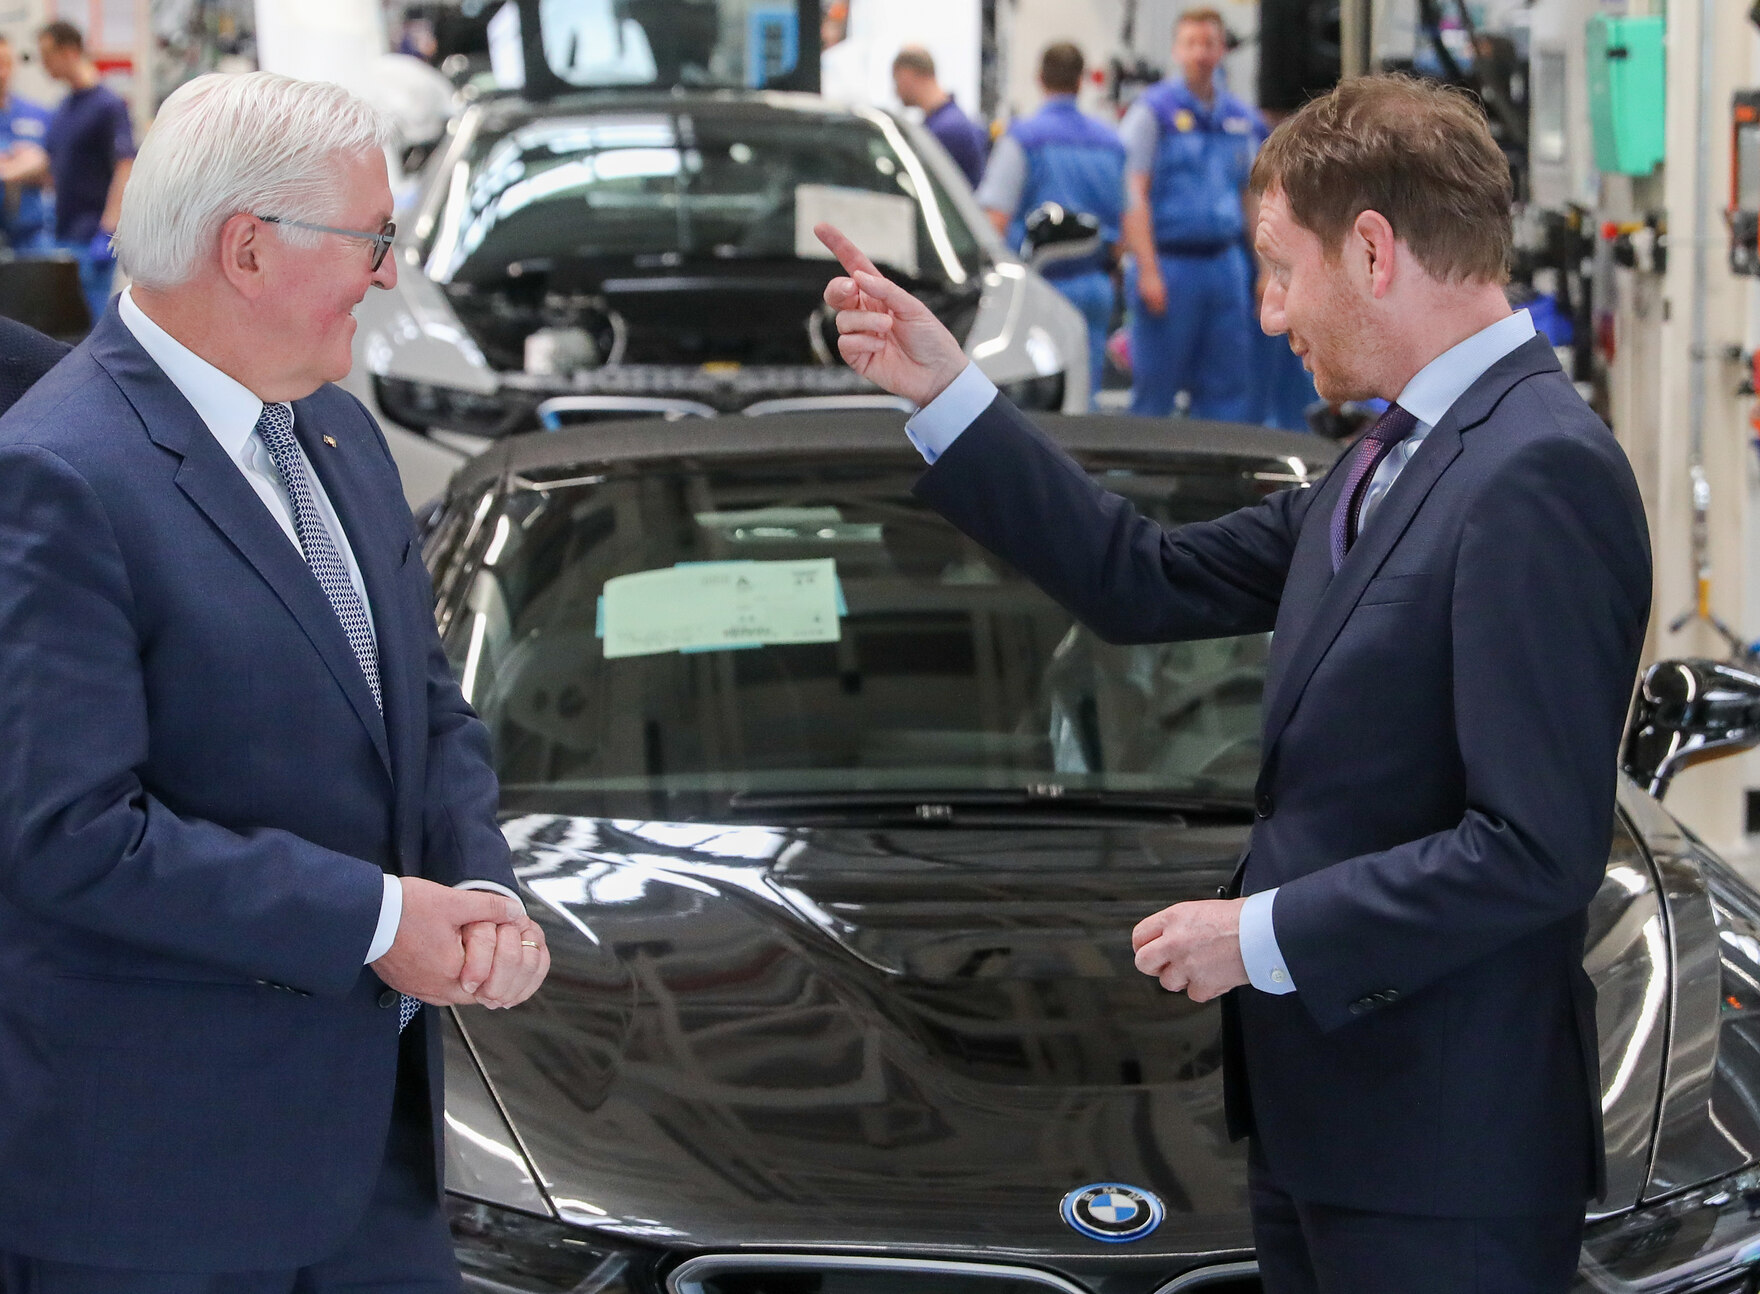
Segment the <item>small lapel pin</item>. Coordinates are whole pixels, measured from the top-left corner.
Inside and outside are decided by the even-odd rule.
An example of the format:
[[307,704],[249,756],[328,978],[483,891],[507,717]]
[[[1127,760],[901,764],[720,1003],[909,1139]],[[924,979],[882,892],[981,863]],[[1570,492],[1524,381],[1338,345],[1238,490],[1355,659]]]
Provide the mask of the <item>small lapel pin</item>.
[[322,436],[323,442],[329,447],[336,447],[338,443],[335,438],[327,434]]

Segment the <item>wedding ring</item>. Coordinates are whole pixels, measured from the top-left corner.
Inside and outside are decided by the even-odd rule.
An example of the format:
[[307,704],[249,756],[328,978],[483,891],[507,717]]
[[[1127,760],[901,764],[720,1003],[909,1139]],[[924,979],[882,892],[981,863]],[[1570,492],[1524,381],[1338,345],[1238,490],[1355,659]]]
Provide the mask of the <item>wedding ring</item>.
[[536,941],[522,940],[520,944],[524,947],[535,948],[539,946]]

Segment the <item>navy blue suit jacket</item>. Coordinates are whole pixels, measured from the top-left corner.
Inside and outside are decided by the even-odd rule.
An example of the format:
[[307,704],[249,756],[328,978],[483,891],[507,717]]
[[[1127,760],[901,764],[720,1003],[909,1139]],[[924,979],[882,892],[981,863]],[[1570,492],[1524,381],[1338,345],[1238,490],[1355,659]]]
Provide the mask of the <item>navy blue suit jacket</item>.
[[70,351],[70,347],[26,325],[0,315],[0,414],[12,406],[29,388]]
[[[328,385],[295,405],[295,430],[344,527],[361,570],[378,633],[383,719],[335,614],[302,557],[189,404],[128,332],[113,306],[87,340],[0,420],[0,1057],[0,1250],[90,1264],[187,1271],[296,1268],[335,1250],[358,1222],[383,1162],[396,1073],[397,1011],[363,960],[379,919],[385,870],[451,883],[473,876],[513,884],[484,731],[455,686],[435,631],[429,585],[396,471],[376,424],[353,398]],[[439,1043],[430,1029],[429,1072],[436,1115],[440,1105]]]
[[1273,927],[1298,992],[1278,997],[1241,987],[1224,1001],[1230,1132],[1254,1135],[1279,1183],[1300,1199],[1374,1211],[1465,1217],[1575,1209],[1600,1187],[1600,1125],[1594,990],[1582,967],[1586,908],[1605,872],[1614,814],[1616,756],[1649,611],[1650,557],[1641,500],[1624,453],[1567,382],[1543,339],[1533,339],[1493,366],[1452,407],[1407,464],[1335,576],[1328,529],[1344,473],[1212,522],[1165,531],[1107,492],[999,398],[919,482],[918,494],[991,550],[1008,559],[1107,641],[1140,643],[1272,630],[1254,830],[1237,882],[1245,894],[1280,886]]

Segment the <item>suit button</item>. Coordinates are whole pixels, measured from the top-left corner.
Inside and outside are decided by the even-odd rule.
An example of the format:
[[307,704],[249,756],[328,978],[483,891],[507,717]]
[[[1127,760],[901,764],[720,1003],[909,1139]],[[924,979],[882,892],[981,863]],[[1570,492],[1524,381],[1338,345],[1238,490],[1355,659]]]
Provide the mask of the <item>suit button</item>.
[[398,1002],[400,995],[395,989],[386,988],[379,996],[377,1000],[378,1006],[382,1008],[390,1008]]
[[1400,995],[1397,990],[1390,989],[1383,992],[1381,995],[1382,1000],[1387,1004],[1391,1004],[1399,1000]]
[[1257,817],[1262,819],[1271,817],[1274,811],[1274,799],[1268,790],[1260,793],[1255,802],[1255,810]]
[[1350,1003],[1348,1009],[1352,1015],[1362,1015],[1370,1009],[1371,1005],[1367,999],[1360,999]]

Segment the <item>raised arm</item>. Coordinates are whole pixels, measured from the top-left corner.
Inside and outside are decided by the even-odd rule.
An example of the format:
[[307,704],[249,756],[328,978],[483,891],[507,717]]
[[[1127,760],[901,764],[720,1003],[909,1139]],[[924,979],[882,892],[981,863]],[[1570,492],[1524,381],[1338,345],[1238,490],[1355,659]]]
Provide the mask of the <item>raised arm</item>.
[[[1225,636],[1271,629],[1311,490],[1285,492],[1216,521],[1167,530],[1139,513],[1129,501],[1098,487],[1083,469],[999,396],[939,456],[916,493],[972,537],[1013,564],[1103,638],[1117,643]],[[884,276],[852,242],[828,225],[815,231],[849,273],[830,282],[824,298],[837,313],[840,351],[853,368],[882,387],[923,407],[935,401],[970,365],[958,342],[924,305]]]

